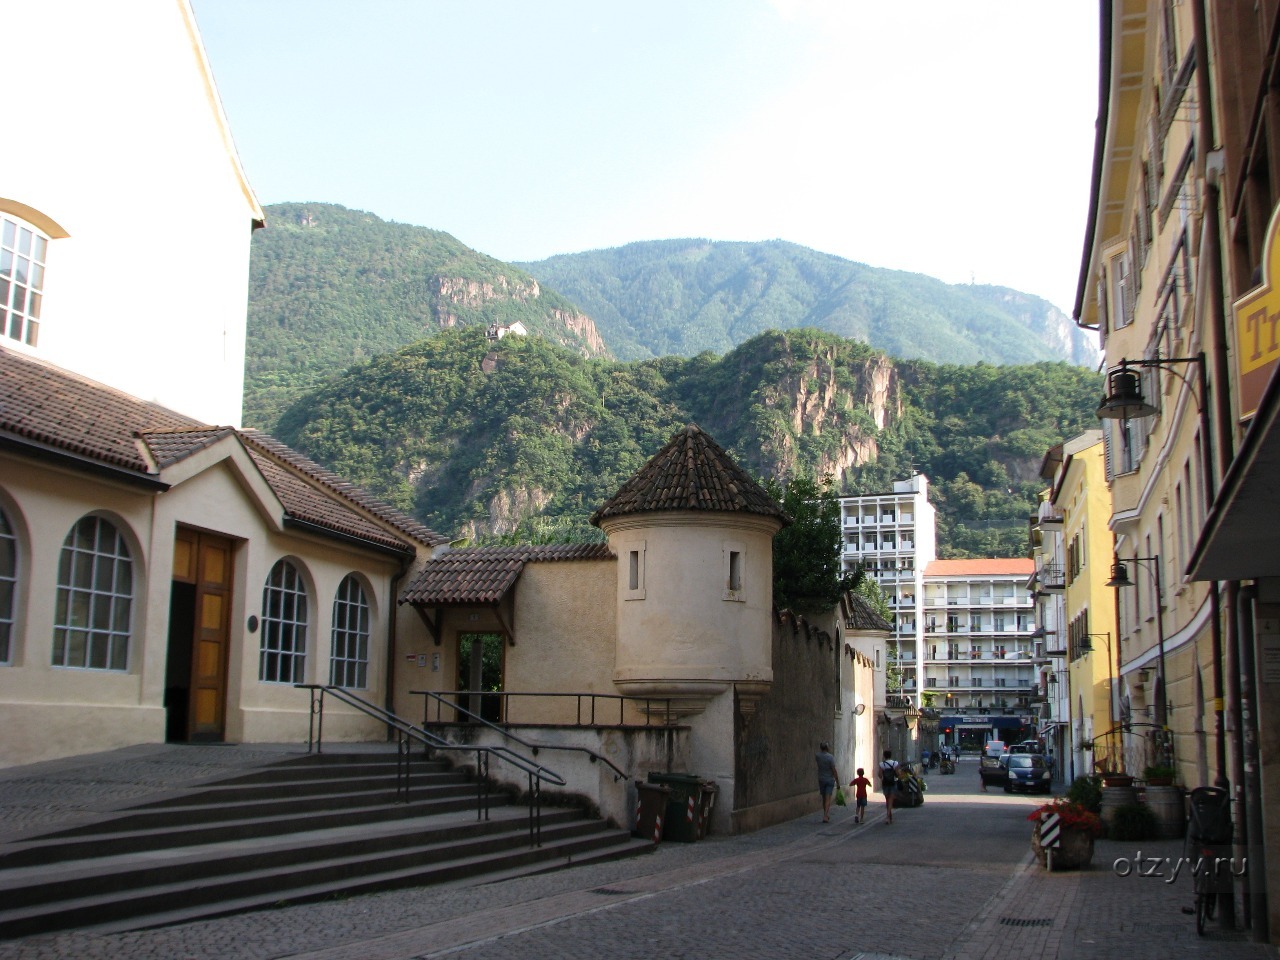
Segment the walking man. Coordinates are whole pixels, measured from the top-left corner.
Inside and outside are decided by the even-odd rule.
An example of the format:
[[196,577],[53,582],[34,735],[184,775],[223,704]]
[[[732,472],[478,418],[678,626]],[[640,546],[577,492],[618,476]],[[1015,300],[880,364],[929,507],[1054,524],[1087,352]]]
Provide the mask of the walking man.
[[882,790],[886,801],[887,818],[885,823],[892,824],[894,807],[898,786],[898,775],[899,765],[897,761],[892,758],[892,751],[886,749],[883,754],[883,759],[879,766]]

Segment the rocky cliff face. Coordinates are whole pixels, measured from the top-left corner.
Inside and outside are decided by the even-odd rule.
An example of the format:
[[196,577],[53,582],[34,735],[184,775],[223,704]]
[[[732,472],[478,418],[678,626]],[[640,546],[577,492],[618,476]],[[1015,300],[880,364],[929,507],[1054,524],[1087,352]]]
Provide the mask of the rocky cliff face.
[[[460,309],[475,310],[498,301],[537,302],[543,295],[537,280],[512,278],[500,274],[489,281],[480,281],[457,277],[435,277],[437,287],[434,308],[436,322],[443,329],[458,326]],[[546,331],[553,341],[592,357],[609,356],[609,351],[591,318],[573,309],[551,307],[548,311],[550,330]]]

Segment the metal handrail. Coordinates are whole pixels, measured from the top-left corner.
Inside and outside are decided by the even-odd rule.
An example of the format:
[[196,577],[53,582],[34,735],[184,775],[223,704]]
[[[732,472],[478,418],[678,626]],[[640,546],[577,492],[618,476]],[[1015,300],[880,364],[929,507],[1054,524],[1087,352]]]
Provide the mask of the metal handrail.
[[308,752],[322,753],[323,705],[326,694],[385,724],[397,733],[397,800],[409,802],[411,752],[410,741],[416,741],[424,746],[428,754],[434,750],[476,752],[477,800],[477,819],[489,820],[489,760],[495,756],[527,774],[530,812],[530,845],[540,846],[541,810],[541,787],[543,780],[558,786],[567,786],[567,780],[552,770],[506,747],[456,744],[414,725],[395,714],[352,693],[344,688],[332,685],[298,683],[295,688],[308,690],[310,697]]
[[[618,703],[618,726],[624,726],[625,708],[627,703],[642,704],[645,715],[645,726],[654,726],[653,717],[655,704],[662,707],[661,725],[670,726],[673,721],[671,698],[640,697],[589,692],[499,691],[482,691],[461,690],[457,691],[437,691],[439,704],[456,709],[462,709],[443,698],[450,697],[491,697],[502,698],[504,705],[501,715],[508,716],[507,704],[514,698],[573,698],[577,704],[575,723],[580,726],[596,726],[606,724],[597,718],[596,705],[598,701],[613,701]],[[589,706],[588,717],[583,719],[583,704],[585,700]],[[411,694],[424,694],[432,691],[410,691]],[[438,708],[435,722],[441,722]]]
[[[444,723],[439,718],[439,710],[442,705],[468,717],[470,721],[486,727],[532,751],[535,757],[540,749],[569,751],[585,753],[593,763],[597,761],[602,762],[614,771],[614,781],[629,779],[629,775],[606,757],[587,747],[568,745],[541,744],[531,742],[456,703],[449,703],[442,694],[433,691],[411,690],[410,694],[424,696],[424,709],[423,730],[430,723],[429,714],[430,703],[434,700],[437,705],[437,716],[436,723]],[[553,696],[597,696],[593,694],[546,694]],[[474,693],[470,691],[450,692],[456,696]],[[538,694],[523,694],[527,696],[533,696]],[[668,713],[670,705],[667,701]]]

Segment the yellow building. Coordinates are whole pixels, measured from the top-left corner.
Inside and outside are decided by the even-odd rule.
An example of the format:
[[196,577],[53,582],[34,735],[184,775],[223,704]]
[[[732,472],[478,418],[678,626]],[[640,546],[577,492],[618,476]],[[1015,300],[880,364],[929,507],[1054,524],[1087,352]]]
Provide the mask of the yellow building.
[[1112,554],[1112,537],[1108,527],[1112,507],[1105,477],[1105,454],[1101,431],[1089,431],[1064,443],[1053,475],[1049,501],[1055,513],[1062,518],[1062,558],[1061,583],[1063,604],[1058,646],[1064,650],[1067,667],[1072,763],[1076,775],[1119,768],[1124,764],[1118,724],[1128,711],[1116,683],[1118,672],[1115,656],[1120,650],[1115,631],[1115,599],[1113,590],[1106,585]]
[[1100,333],[1110,378],[1099,416],[1103,418],[1117,560],[1110,582],[1119,584],[1120,682],[1136,717],[1169,729],[1168,749],[1184,787],[1212,785],[1229,790],[1238,838],[1248,833],[1248,889],[1255,937],[1273,939],[1280,926],[1280,877],[1280,807],[1273,799],[1280,787],[1280,687],[1275,666],[1280,639],[1280,553],[1274,533],[1280,510],[1274,490],[1280,479],[1280,437],[1275,428],[1280,395],[1273,373],[1280,356],[1278,200],[1274,99],[1280,56],[1280,3],[1270,0],[1250,4],[1119,0],[1101,5],[1100,111],[1092,198],[1075,312],[1077,322]]

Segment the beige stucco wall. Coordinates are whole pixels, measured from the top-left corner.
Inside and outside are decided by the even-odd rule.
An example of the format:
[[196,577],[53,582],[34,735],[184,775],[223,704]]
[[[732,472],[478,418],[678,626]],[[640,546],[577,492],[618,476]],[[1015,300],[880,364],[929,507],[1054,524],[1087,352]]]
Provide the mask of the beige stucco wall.
[[[772,600],[772,537],[778,528],[778,521],[753,515],[688,511],[631,515],[607,520],[603,526],[618,560],[616,681],[627,688],[659,694],[706,682],[708,692],[722,691],[730,681],[766,683],[772,679],[769,624]],[[742,565],[741,590],[731,593],[726,582],[730,552],[738,552]],[[640,552],[642,567],[641,589],[630,590],[629,554]]]
[[[272,565],[283,556],[292,558],[310,588],[307,680],[327,683],[333,597],[342,578],[357,570],[368,597],[372,615],[367,699],[381,705],[385,690],[387,618],[392,606],[390,579],[399,569],[399,559],[330,539],[293,533],[278,527],[278,507],[233,438],[199,454],[174,473],[175,486],[161,494],[0,454],[0,501],[18,536],[19,580],[12,660],[0,673],[0,764],[13,764],[165,739],[164,694],[174,533],[180,523],[235,540],[226,722],[227,741],[305,742],[308,731],[308,694],[289,685],[258,681],[258,635],[247,630],[249,615],[261,616],[262,589]],[[134,564],[132,637],[126,671],[52,667],[51,656],[58,562],[64,538],[78,520],[90,512],[110,519],[127,539]],[[325,740],[378,738],[382,730],[367,718],[329,703],[325,719]]]
[[[32,207],[58,224],[67,233],[49,244],[43,313],[36,356],[214,424],[239,424],[242,404],[248,265],[252,220],[262,214],[240,169],[186,0],[120,4],[44,0],[13,5],[5,10],[5,35],[23,42],[6,44],[5,63],[11,77],[38,78],[39,109],[23,111],[23,141],[39,147],[8,152],[0,197]],[[7,347],[30,350],[6,338]]]

